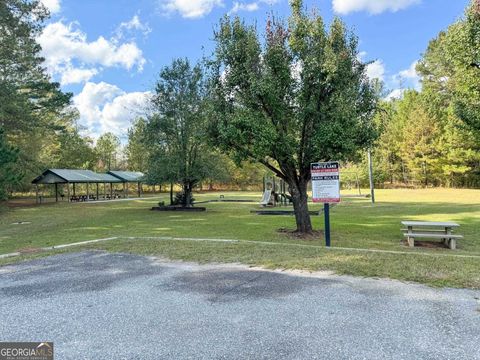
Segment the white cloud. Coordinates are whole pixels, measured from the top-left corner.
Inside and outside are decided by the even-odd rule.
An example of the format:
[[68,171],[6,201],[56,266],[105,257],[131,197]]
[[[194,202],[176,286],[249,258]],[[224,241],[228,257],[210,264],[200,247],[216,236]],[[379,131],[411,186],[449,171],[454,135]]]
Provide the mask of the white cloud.
[[[184,18],[194,19],[195,18],[200,18],[212,12],[215,7],[224,7],[225,5],[223,0],[159,0],[161,12],[165,15],[170,15],[178,13]],[[270,6],[276,4],[281,0],[258,0],[248,3],[244,2],[234,1],[231,9],[227,14],[229,15],[237,13],[241,11],[253,12],[258,10],[262,4],[266,4]]]
[[146,114],[150,92],[133,92],[129,93],[124,93],[116,97],[110,102],[105,104],[102,111],[102,115],[103,127],[108,131],[112,131],[112,129],[117,129],[120,135],[126,135],[126,131],[135,117]]
[[136,65],[140,71],[145,63],[142,52],[134,42],[117,45],[101,36],[96,40],[88,43],[86,34],[75,28],[73,23],[66,25],[60,22],[48,24],[38,39],[45,57],[47,66],[55,66],[76,59],[84,63],[93,64],[100,64],[104,66],[118,66],[123,67],[129,70]]
[[385,100],[390,101],[400,99],[402,98],[404,93],[407,90],[405,89],[396,89],[392,91],[385,97]]
[[233,5],[232,9],[229,12],[229,14],[233,14],[238,12],[241,11],[246,11],[250,12],[255,11],[259,9],[259,4],[256,2],[248,3],[244,3],[234,2]]
[[67,67],[62,71],[61,75],[61,79],[60,81],[61,85],[65,85],[81,83],[89,81],[90,79],[98,73],[98,70],[94,68],[86,69],[75,68],[71,67]]
[[51,14],[54,14],[60,12],[61,7],[60,0],[41,0],[40,2],[49,10]]
[[[383,81],[384,81],[385,71],[386,73],[384,61],[378,59],[369,63],[367,66],[366,71],[367,75],[370,80],[377,79]],[[361,62],[365,63],[369,61],[365,60],[366,56],[367,58],[367,52],[363,51],[358,53],[357,59]]]
[[125,137],[128,128],[134,118],[147,113],[147,108],[151,92],[133,92],[129,93],[125,92],[118,87],[114,85],[103,82],[97,83],[87,82],[81,92],[73,98],[73,102],[80,114],[80,124],[86,127],[88,134],[94,138],[98,138],[101,134],[109,131],[121,137]]
[[348,14],[353,12],[366,11],[372,14],[379,14],[386,11],[390,11],[395,12],[406,8],[418,3],[422,0],[332,0],[333,9],[336,13],[343,14]]
[[391,77],[390,87],[394,89],[387,97],[389,100],[402,97],[405,90],[408,89],[414,89],[418,91],[421,89],[420,75],[416,71],[416,67],[419,61],[416,61],[411,64],[409,68],[401,71]]
[[366,70],[367,74],[367,75],[371,80],[376,79],[383,81],[384,81],[385,70],[385,66],[382,60],[376,60],[368,65]]
[[182,17],[187,18],[200,18],[208,14],[216,7],[223,7],[224,5],[222,0],[165,0],[161,2],[161,8],[165,14],[169,15],[175,13],[179,13]]
[[416,67],[418,63],[418,61],[416,61],[412,63],[409,68],[401,71],[397,74],[398,79],[399,78],[406,79],[415,81],[419,81],[419,76],[416,70]]
[[114,39],[108,40],[102,36],[91,42],[87,41],[87,35],[77,28],[75,23],[65,24],[61,21],[47,24],[40,37],[37,39],[42,48],[42,54],[45,59],[45,64],[49,73],[54,76],[59,74],[64,83],[74,83],[76,79],[78,82],[87,81],[93,76],[98,73],[98,66],[109,67],[120,67],[129,70],[135,68],[141,72],[146,61],[143,56],[143,54],[134,41],[119,43],[118,39]]
[[125,37],[125,32],[139,31],[145,36],[149,34],[152,30],[149,25],[148,23],[142,23],[138,15],[134,15],[131,20],[124,22],[120,23],[116,30],[116,39],[119,40]]

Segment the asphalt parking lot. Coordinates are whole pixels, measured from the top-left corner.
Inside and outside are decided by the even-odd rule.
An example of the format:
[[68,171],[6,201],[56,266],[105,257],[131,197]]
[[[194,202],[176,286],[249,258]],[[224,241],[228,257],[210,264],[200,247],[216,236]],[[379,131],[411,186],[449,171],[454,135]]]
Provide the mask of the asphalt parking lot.
[[54,256],[0,268],[0,341],[54,341],[56,359],[470,359],[480,359],[480,292],[460,289],[433,289],[425,286],[386,280],[367,279],[321,274],[310,275],[263,271],[232,265],[201,265],[173,262],[139,256],[92,251]]

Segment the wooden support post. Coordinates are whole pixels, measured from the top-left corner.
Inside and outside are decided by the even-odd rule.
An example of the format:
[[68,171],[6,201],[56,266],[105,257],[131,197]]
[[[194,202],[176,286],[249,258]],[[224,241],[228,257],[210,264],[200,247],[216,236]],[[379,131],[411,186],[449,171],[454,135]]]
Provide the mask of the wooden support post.
[[73,196],[76,196],[76,185],[77,184],[73,183]]
[[106,183],[105,182],[103,183],[104,187],[104,200],[106,200]]
[[58,183],[55,183],[55,201],[58,202]]
[[141,184],[142,183],[138,182],[138,197],[141,197]]
[[127,187],[125,181],[123,184],[123,197],[126,198],[127,196],[127,195],[128,189],[127,191],[128,185]]
[[110,183],[110,195],[111,201],[113,198],[113,185],[114,184]]
[[89,194],[90,196],[89,191],[89,183],[86,183],[86,193],[87,191],[86,201],[89,201]]
[[99,183],[96,183],[96,199],[98,202],[99,198]]
[[67,202],[70,202],[70,188],[69,183],[66,183],[67,187]]
[[36,202],[38,205],[39,201],[39,189],[38,184],[35,184],[36,194]]

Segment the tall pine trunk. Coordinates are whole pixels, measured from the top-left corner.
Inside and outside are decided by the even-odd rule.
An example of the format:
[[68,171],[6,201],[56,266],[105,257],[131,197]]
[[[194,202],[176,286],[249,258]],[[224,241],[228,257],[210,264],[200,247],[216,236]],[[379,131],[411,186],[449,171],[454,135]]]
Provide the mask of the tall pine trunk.
[[297,232],[307,234],[312,234],[312,228],[308,205],[307,186],[307,182],[301,180],[298,184],[295,181],[289,182],[291,196],[295,213],[296,224],[297,228]]

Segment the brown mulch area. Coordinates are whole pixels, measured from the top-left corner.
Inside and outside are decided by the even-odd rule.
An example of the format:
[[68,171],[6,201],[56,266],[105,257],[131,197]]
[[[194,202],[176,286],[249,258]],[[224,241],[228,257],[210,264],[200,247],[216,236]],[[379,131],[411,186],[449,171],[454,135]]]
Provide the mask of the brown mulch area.
[[36,199],[13,199],[2,203],[6,205],[6,206],[10,208],[29,207],[35,207],[39,205],[45,206],[46,205],[54,205],[56,201],[50,201],[42,202],[41,204],[37,204],[35,200]]
[[310,234],[306,234],[298,232],[295,230],[285,228],[281,228],[277,230],[278,233],[286,235],[288,238],[293,239],[312,240],[316,240],[320,238],[323,238],[324,234],[323,230],[315,230]]
[[[415,247],[428,248],[444,248],[448,249],[449,247],[444,244],[443,242],[437,241],[419,241],[415,240]],[[408,247],[408,243],[407,240],[405,240],[401,242],[404,246]]]

